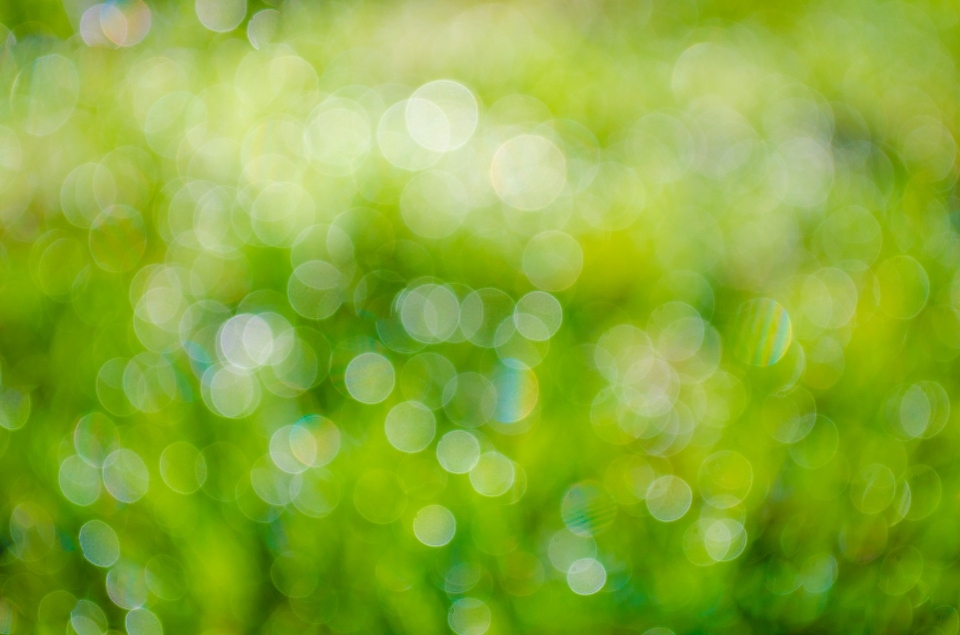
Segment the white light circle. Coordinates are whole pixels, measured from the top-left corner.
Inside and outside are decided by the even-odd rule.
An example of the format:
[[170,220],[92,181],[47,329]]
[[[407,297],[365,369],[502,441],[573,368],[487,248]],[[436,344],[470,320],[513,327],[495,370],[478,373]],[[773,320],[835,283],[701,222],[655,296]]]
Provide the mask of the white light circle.
[[558,197],[566,184],[566,160],[559,148],[551,141],[539,135],[524,134],[511,139],[503,144],[494,155],[490,171],[491,183],[498,196],[508,205],[521,210],[530,211],[544,208]]
[[163,631],[161,623],[154,613],[145,609],[140,608],[132,610],[128,613],[125,619],[125,625],[128,635],[162,635]]
[[567,573],[567,584],[572,591],[579,595],[592,595],[601,590],[606,581],[606,570],[600,562],[593,558],[583,558],[573,562]]
[[447,433],[442,437],[437,446],[437,453],[438,461],[445,470],[451,473],[460,474],[470,472],[478,463],[480,456],[480,445],[476,437],[469,432],[462,430],[454,430]]
[[104,462],[102,474],[104,485],[109,493],[118,500],[125,503],[131,503],[135,502],[145,495],[149,486],[149,473],[145,464],[139,455],[128,449],[119,449],[110,454]]
[[240,25],[246,15],[246,0],[196,0],[195,8],[199,21],[209,30],[217,32],[228,32]]
[[458,635],[483,635],[490,627],[492,618],[490,609],[482,600],[466,597],[455,601],[448,612],[448,626]]
[[374,404],[384,401],[393,390],[395,383],[395,373],[392,363],[385,357],[377,353],[367,352],[354,357],[347,366],[344,379],[347,390],[354,399],[364,404]]
[[472,92],[462,84],[448,80],[437,80],[426,84],[417,89],[406,103],[405,117],[408,130],[415,141],[427,149],[439,152],[446,152],[463,146],[474,133],[478,122],[478,106]]
[[504,455],[497,452],[487,452],[480,456],[475,466],[471,469],[469,478],[472,486],[481,495],[491,497],[499,496],[507,492],[513,486],[516,476],[516,470],[512,461]]
[[689,510],[692,500],[692,491],[689,485],[682,479],[674,475],[664,475],[652,481],[647,489],[645,498],[648,510],[653,517],[662,522],[672,522],[679,519]]
[[107,524],[99,520],[90,520],[82,526],[79,533],[79,541],[82,553],[87,560],[98,567],[110,567],[119,559],[120,551],[119,540],[115,531]]
[[454,537],[456,530],[456,521],[449,509],[440,505],[429,505],[418,512],[413,521],[413,531],[418,540],[425,545],[432,547],[440,547],[449,543]]

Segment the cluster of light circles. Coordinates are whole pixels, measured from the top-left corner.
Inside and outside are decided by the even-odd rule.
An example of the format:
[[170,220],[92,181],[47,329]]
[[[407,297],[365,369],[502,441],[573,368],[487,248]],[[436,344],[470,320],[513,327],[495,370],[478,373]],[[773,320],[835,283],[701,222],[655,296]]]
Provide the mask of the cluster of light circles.
[[120,447],[120,439],[114,422],[103,413],[95,412],[81,418],[77,423],[73,436],[75,452],[61,462],[59,472],[60,488],[66,498],[77,505],[88,506],[97,501],[103,488],[112,497],[123,503],[134,503],[145,495],[149,487],[149,473],[143,460],[135,451]]
[[130,2],[116,3],[112,2],[96,4],[87,9],[81,16],[79,29],[82,39],[89,46],[130,47],[142,42],[150,30],[152,14],[148,6],[141,0],[134,0]]
[[743,409],[744,387],[737,378],[720,367],[722,348],[720,335],[691,305],[674,301],[658,307],[651,315],[647,331],[630,324],[616,325],[601,336],[594,350],[592,364],[610,384],[594,398],[590,417],[599,435],[618,444],[640,439],[647,454],[662,456],[675,454],[686,447],[699,424],[720,430]]

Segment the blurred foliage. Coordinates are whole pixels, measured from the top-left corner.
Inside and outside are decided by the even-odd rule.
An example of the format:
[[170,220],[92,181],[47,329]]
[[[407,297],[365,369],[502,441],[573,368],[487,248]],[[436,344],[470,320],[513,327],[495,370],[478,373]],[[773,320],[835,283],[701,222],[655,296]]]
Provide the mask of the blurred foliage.
[[960,628],[960,427],[954,402],[960,347],[960,242],[956,186],[960,9],[939,0],[918,3],[598,2],[451,3],[169,2],[65,0],[0,4],[0,333],[0,633],[266,633],[769,633],[808,632],[956,634]]

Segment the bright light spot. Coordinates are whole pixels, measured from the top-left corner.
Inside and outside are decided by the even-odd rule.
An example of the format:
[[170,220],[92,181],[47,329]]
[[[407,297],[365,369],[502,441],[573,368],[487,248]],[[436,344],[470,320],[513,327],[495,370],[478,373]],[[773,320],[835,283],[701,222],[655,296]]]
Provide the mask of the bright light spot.
[[437,446],[437,457],[442,467],[449,472],[456,474],[461,474],[469,472],[477,465],[480,457],[480,445],[476,437],[469,432],[462,430],[453,430],[442,437]]
[[456,600],[448,611],[448,623],[451,629],[458,635],[483,635],[490,627],[492,618],[490,609],[483,601],[467,597]]
[[418,512],[413,522],[413,530],[418,540],[429,547],[440,547],[446,545],[453,539],[456,529],[456,520],[452,513],[445,507],[438,505],[429,505]]
[[606,570],[600,562],[593,558],[583,558],[572,563],[567,573],[567,584],[573,592],[579,595],[593,595],[602,589],[606,581]]
[[110,454],[105,460],[103,466],[103,482],[108,492],[119,501],[126,503],[134,503],[145,495],[149,486],[149,473],[145,464],[138,454],[128,449],[119,449]]
[[646,504],[651,516],[662,522],[673,522],[682,517],[689,510],[692,500],[692,491],[689,485],[681,478],[673,475],[664,475],[654,480],[649,486],[645,496]]
[[238,27],[245,17],[247,6],[246,0],[196,0],[195,8],[199,20],[206,28],[216,32],[228,32]]
[[344,381],[348,391],[353,398],[362,403],[373,404],[381,402],[387,398],[393,390],[395,383],[395,371],[390,361],[382,355],[370,352],[361,354],[351,360],[345,371]]
[[125,618],[125,625],[128,635],[162,635],[163,631],[162,626],[156,615],[149,611],[141,608],[130,611]]
[[406,103],[406,123],[411,135],[416,142],[428,149],[438,152],[445,152],[458,148],[467,142],[476,128],[478,120],[478,110],[476,101],[471,91],[461,84],[448,80],[437,80],[421,86]]
[[469,479],[476,492],[484,496],[495,497],[504,494],[513,486],[516,475],[516,470],[512,461],[505,456],[497,452],[486,452],[480,456],[476,464],[470,471]]
[[111,567],[120,557],[120,546],[116,532],[107,524],[99,520],[90,520],[82,526],[79,533],[79,541],[84,557],[93,564],[99,567]]

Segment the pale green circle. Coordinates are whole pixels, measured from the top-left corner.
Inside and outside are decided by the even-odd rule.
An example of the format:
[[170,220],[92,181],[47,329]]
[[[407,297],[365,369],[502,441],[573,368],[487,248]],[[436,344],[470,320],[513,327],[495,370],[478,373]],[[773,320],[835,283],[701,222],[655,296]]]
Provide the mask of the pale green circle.
[[510,206],[522,210],[530,211],[544,208],[560,196],[566,184],[567,165],[563,152],[550,140],[538,135],[523,134],[506,141],[494,154],[490,171],[491,184],[501,200]]
[[118,560],[120,553],[119,540],[116,533],[109,525],[99,520],[90,520],[82,526],[79,533],[79,542],[84,557],[93,564],[99,567],[110,567]]
[[492,618],[490,609],[482,600],[466,597],[454,602],[448,612],[448,626],[458,635],[483,635],[490,627]]
[[669,474],[660,477],[651,482],[646,492],[645,498],[648,510],[653,517],[662,522],[673,522],[682,517],[690,508],[692,501],[692,491],[689,485],[682,478]]
[[550,230],[533,237],[524,250],[522,261],[523,272],[532,284],[547,291],[560,291],[573,285],[581,273],[583,266],[583,251],[577,240],[565,233],[554,230]]
[[137,501],[145,495],[149,486],[149,473],[145,464],[138,454],[128,449],[120,449],[110,454],[103,463],[103,482],[108,492],[119,501],[126,503],[132,503]]
[[449,509],[440,505],[429,505],[418,512],[413,521],[413,531],[418,540],[429,547],[440,547],[449,543],[454,537],[456,530],[456,519]]
[[73,113],[77,103],[81,86],[81,78],[74,63],[61,55],[52,54],[40,57],[24,67],[16,79],[12,89],[11,100],[14,112],[23,117],[23,129],[29,134],[37,136],[49,135],[65,124]]
[[353,398],[362,403],[369,404],[374,404],[384,401],[393,390],[395,383],[395,371],[390,361],[385,357],[377,353],[370,352],[360,354],[352,359],[347,366],[344,379],[347,390]]
[[518,331],[527,339],[535,341],[545,341],[550,339],[560,327],[563,320],[563,308],[559,301],[551,294],[541,291],[533,291],[523,296],[516,304],[514,316],[514,321]]
[[198,449],[188,442],[182,441],[168,445],[162,453],[160,459],[160,473],[165,483],[173,490],[181,494],[190,494],[199,489],[206,479],[207,473],[206,462]]
[[83,416],[78,422],[74,432],[74,445],[79,455],[92,466],[101,467],[106,457],[119,447],[119,436],[112,420],[104,414],[96,412]]
[[819,553],[808,557],[802,565],[800,574],[802,586],[808,593],[815,594],[824,593],[832,587],[837,577],[838,567],[835,557],[827,553]]
[[162,626],[156,615],[145,609],[140,608],[132,610],[128,613],[125,619],[125,625],[128,635],[162,635],[163,631]]
[[70,616],[69,625],[73,628],[73,632],[68,629],[67,633],[70,635],[75,631],[77,635],[101,635],[107,628],[108,622],[106,616],[101,608],[91,601],[80,599],[70,612]]
[[101,489],[101,478],[99,470],[92,466],[77,455],[73,455],[61,462],[58,478],[60,488],[65,497],[73,503],[80,506],[87,506],[93,504],[99,497]]
[[923,266],[915,259],[907,255],[898,255],[885,260],[877,269],[876,274],[880,289],[880,309],[894,319],[908,319],[917,315],[927,302],[930,290],[929,278]]
[[507,492],[513,486],[516,476],[516,469],[512,461],[504,455],[497,452],[487,452],[480,456],[476,464],[470,471],[469,479],[475,491],[483,496],[494,497],[499,496]]
[[815,469],[827,464],[833,457],[837,451],[839,440],[839,433],[833,421],[823,415],[817,415],[814,424],[809,432],[800,440],[790,446],[789,452],[794,461],[799,465],[808,469]]
[[862,512],[868,514],[873,514],[881,512],[893,501],[897,486],[896,479],[892,471],[885,465],[878,463],[874,463],[863,468],[856,476],[850,484],[850,495],[853,505]]
[[480,455],[480,445],[476,437],[469,432],[462,430],[453,430],[442,437],[437,446],[437,457],[442,467],[449,472],[456,474],[461,474],[469,472],[477,465]]
[[910,545],[905,545],[890,552],[883,561],[880,570],[880,586],[887,594],[896,596],[904,594],[916,585],[920,580],[923,569],[923,556],[918,549]]
[[204,401],[210,410],[221,416],[234,419],[242,418],[251,414],[259,406],[262,396],[259,379],[256,374],[228,365],[216,364],[207,369],[201,380],[201,393]]
[[421,403],[413,401],[407,401],[394,406],[387,415],[384,426],[387,439],[394,448],[403,452],[412,453],[418,452],[426,448],[434,438],[436,427],[436,420],[432,411]]
[[606,582],[607,574],[602,564],[594,558],[583,558],[572,563],[568,569],[566,578],[569,588],[578,595],[592,595],[601,590]]
[[750,490],[753,482],[753,469],[751,463],[741,454],[731,451],[719,451],[706,458],[701,464],[698,476],[699,489],[704,500],[713,506],[719,508],[728,508],[738,504],[746,497]]
[[202,25],[213,32],[228,32],[239,26],[245,17],[247,6],[246,0],[196,0],[195,9],[197,16]]
[[0,385],[0,426],[9,430],[16,430],[24,426],[30,416],[32,399],[29,393],[13,388],[6,388]]
[[144,569],[138,565],[127,560],[121,560],[116,563],[107,574],[106,581],[106,588],[109,597],[118,607],[129,610],[140,608],[145,604],[149,592]]

